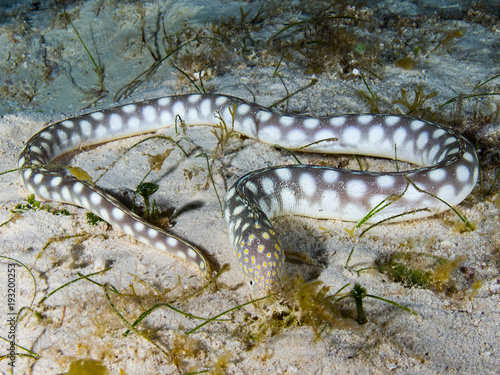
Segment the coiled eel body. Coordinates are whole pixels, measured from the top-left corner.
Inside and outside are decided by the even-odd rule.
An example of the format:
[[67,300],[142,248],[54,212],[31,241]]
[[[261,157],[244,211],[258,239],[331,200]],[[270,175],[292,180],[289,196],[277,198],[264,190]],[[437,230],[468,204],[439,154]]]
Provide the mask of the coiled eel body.
[[381,211],[374,210],[368,221],[374,222],[398,215],[395,220],[413,219],[433,215],[448,208],[444,201],[453,206],[459,204],[474,188],[478,175],[478,160],[474,148],[466,139],[444,126],[408,116],[380,115],[350,115],[317,118],[284,115],[234,97],[215,94],[197,94],[172,96],[120,106],[54,123],[35,134],[27,143],[19,158],[20,176],[26,188],[40,198],[73,204],[91,211],[121,230],[143,242],[196,264],[205,276],[212,274],[209,263],[201,252],[188,242],[147,222],[94,184],[50,169],[50,162],[58,156],[81,147],[148,132],[174,124],[177,117],[189,125],[216,125],[216,112],[228,124],[234,124],[234,131],[268,144],[277,144],[288,149],[320,153],[355,154],[397,159],[419,165],[418,169],[394,172],[367,172],[309,165],[295,165],[277,166],[250,172],[236,181],[226,194],[225,217],[229,227],[229,237],[249,284],[258,295],[264,294],[278,287],[285,259],[282,247],[270,221],[274,217],[287,214],[352,221],[359,221],[376,207],[386,206]]

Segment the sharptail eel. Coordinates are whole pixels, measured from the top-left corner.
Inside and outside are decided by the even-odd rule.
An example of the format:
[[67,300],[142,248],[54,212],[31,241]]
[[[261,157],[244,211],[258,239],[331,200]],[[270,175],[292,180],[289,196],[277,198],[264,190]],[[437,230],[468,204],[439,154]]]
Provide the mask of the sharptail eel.
[[374,210],[369,222],[375,222],[404,213],[414,213],[400,216],[396,220],[413,219],[433,215],[449,208],[443,201],[452,206],[459,204],[474,188],[478,175],[478,158],[472,145],[453,130],[438,124],[407,116],[383,115],[347,115],[317,118],[282,114],[234,97],[214,94],[172,96],[119,106],[54,123],[35,134],[27,143],[19,158],[20,176],[27,189],[42,199],[70,203],[91,211],[122,231],[147,244],[196,264],[205,276],[211,276],[210,265],[200,250],[188,242],[145,221],[103,190],[88,181],[83,181],[50,168],[50,162],[61,154],[86,146],[153,131],[173,124],[179,118],[189,125],[216,125],[216,112],[228,124],[234,124],[234,131],[268,144],[276,144],[288,149],[320,153],[354,154],[396,159],[419,165],[419,169],[391,172],[368,172],[310,165],[284,165],[253,171],[238,179],[226,193],[225,215],[229,228],[229,237],[248,283],[257,294],[264,294],[278,287],[285,259],[282,247],[269,219],[281,215],[300,215],[310,217],[359,221],[376,207],[387,206],[381,210]]

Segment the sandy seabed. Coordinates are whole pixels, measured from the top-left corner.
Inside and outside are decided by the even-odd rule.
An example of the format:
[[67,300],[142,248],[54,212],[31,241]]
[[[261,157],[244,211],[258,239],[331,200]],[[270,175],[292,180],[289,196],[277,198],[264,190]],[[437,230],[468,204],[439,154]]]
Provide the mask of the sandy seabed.
[[[216,266],[231,265],[215,284],[189,298],[185,297],[205,283],[195,266],[142,244],[103,223],[96,226],[88,224],[85,209],[53,202],[42,203],[46,208],[15,213],[17,204],[26,205],[27,192],[14,172],[0,175],[0,323],[0,337],[9,338],[8,274],[15,263],[15,311],[22,310],[16,328],[15,367],[9,366],[9,342],[0,341],[0,372],[20,374],[92,373],[129,374],[178,374],[202,372],[236,374],[278,374],[457,373],[494,374],[500,367],[500,231],[497,174],[499,159],[500,26],[496,1],[457,5],[452,2],[366,2],[356,7],[347,1],[324,12],[329,3],[306,7],[307,2],[211,1],[149,1],[144,3],[93,0],[65,2],[67,15],[95,58],[104,68],[104,87],[100,87],[94,67],[72,27],[54,4],[34,6],[28,2],[3,10],[0,27],[0,142],[3,170],[15,169],[19,153],[30,136],[49,123],[81,113],[86,107],[105,108],[113,105],[113,95],[152,65],[155,52],[165,57],[163,32],[170,36],[168,43],[181,43],[199,36],[241,37],[216,49],[204,38],[180,50],[165,61],[124,100],[128,102],[173,94],[198,92],[174,64],[200,86],[200,75],[207,91],[233,95],[268,106],[298,90],[277,107],[282,111],[316,116],[374,111],[374,101],[362,79],[364,75],[382,113],[408,113],[408,107],[394,102],[402,97],[401,89],[406,90],[410,105],[419,86],[429,98],[417,113],[455,127],[478,146],[482,169],[481,182],[457,209],[475,225],[474,231],[465,231],[459,217],[451,211],[430,218],[377,226],[361,237],[358,229],[352,239],[347,231],[353,223],[284,216],[274,221],[290,257],[284,272],[290,277],[297,274],[309,282],[320,281],[334,293],[346,284],[360,283],[369,294],[383,297],[417,312],[417,316],[375,299],[364,299],[368,324],[355,323],[355,305],[349,299],[338,305],[338,322],[327,321],[320,333],[283,299],[244,307],[226,316],[230,320],[208,324],[189,336],[185,333],[201,322],[164,307],[158,308],[136,327],[144,337],[134,333],[123,336],[128,327],[107,301],[106,292],[124,319],[131,323],[146,309],[165,301],[192,315],[210,317],[251,300],[229,243],[225,222],[201,153],[212,156],[218,142],[210,128],[196,127],[179,134],[172,127],[159,132],[181,142],[188,156],[168,141],[150,140],[125,152],[144,137],[120,140],[62,157],[57,163],[81,167],[95,179],[108,169],[99,184],[130,203],[131,193],[149,170],[148,155],[169,154],[160,170],[151,172],[148,179],[161,187],[154,196],[160,209],[182,208],[170,230],[205,249]],[[254,169],[296,162],[288,153],[248,139],[232,138],[223,153],[211,162],[215,187],[221,196],[238,176]],[[395,281],[391,274],[373,269],[381,259],[403,254],[412,259],[439,259],[454,265],[449,276],[427,287],[409,287]],[[304,51],[317,54],[319,50],[290,42],[301,38],[310,43],[319,14],[341,17],[334,29],[341,45],[339,52],[324,48],[324,57],[314,62]],[[359,168],[355,158],[300,154],[302,162]],[[392,168],[393,164],[373,159],[360,159],[365,170]],[[298,314],[273,333],[260,331],[267,321],[285,322],[285,314]],[[74,283],[41,300],[66,282],[109,268],[91,278],[102,286],[83,280]],[[288,55],[273,48],[290,41]],[[90,372],[70,372],[86,366],[94,366]],[[149,47],[143,44],[141,24]],[[70,215],[53,214],[66,209]],[[347,257],[355,249],[346,268]]]

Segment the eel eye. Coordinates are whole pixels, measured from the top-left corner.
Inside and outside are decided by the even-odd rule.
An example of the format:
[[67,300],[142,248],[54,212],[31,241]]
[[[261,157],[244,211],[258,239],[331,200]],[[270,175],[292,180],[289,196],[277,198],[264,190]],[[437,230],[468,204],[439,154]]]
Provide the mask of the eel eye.
[[250,286],[254,287],[252,286],[254,286],[254,281],[252,280],[249,281]]

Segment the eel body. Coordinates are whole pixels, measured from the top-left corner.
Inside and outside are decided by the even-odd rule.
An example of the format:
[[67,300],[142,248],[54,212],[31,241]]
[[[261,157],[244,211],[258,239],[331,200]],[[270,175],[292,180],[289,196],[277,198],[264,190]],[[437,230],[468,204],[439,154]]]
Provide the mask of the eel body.
[[156,130],[174,124],[178,118],[188,125],[217,125],[216,113],[228,124],[233,124],[234,131],[268,144],[276,144],[288,149],[319,153],[352,154],[395,159],[417,165],[418,169],[392,172],[368,172],[310,165],[284,165],[253,171],[238,179],[226,193],[225,218],[228,224],[230,240],[248,283],[257,294],[264,294],[278,287],[285,259],[282,246],[269,219],[281,215],[299,215],[318,218],[358,221],[368,216],[368,223],[395,217],[392,221],[414,219],[436,214],[458,204],[469,195],[477,181],[479,165],[474,147],[464,138],[448,127],[413,117],[392,115],[347,115],[317,118],[282,114],[231,96],[215,94],[195,94],[172,96],[124,105],[72,118],[52,124],[32,136],[19,156],[20,176],[25,187],[42,199],[70,203],[91,211],[124,232],[147,244],[196,264],[205,276],[211,276],[210,265],[201,251],[187,241],[144,220],[96,185],[50,168],[51,161],[64,153],[87,146]]

